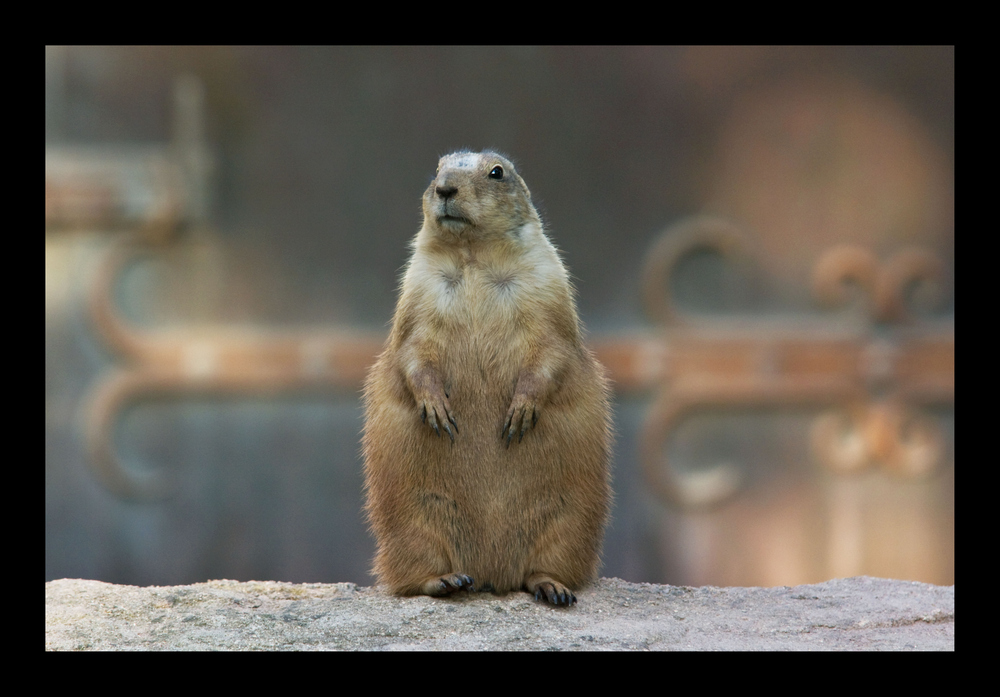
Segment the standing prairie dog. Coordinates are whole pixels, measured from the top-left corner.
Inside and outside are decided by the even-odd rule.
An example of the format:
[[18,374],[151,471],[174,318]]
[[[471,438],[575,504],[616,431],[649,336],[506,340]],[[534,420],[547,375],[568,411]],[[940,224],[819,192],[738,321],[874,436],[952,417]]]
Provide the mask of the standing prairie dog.
[[611,499],[610,464],[611,423],[608,388],[602,367],[584,346],[569,277],[533,206],[527,186],[507,159],[493,152],[459,152],[440,158],[436,176],[423,195],[424,224],[414,239],[387,345],[369,374],[364,391],[365,421],[363,440],[368,517],[377,542],[373,573],[393,594],[442,596],[476,588],[502,593],[522,589],[557,606],[576,603],[573,591],[595,578]]

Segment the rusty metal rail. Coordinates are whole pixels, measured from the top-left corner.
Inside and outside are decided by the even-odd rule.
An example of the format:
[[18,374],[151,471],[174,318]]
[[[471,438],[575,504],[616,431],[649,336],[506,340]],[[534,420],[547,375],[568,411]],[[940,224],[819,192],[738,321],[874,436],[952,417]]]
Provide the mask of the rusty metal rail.
[[[954,322],[921,322],[909,314],[903,290],[914,283],[932,281],[941,274],[935,258],[924,250],[903,250],[882,265],[864,248],[835,248],[816,263],[814,293],[827,303],[842,298],[842,285],[851,280],[870,292],[873,320],[838,326],[814,317],[716,322],[684,316],[672,303],[669,278],[678,261],[693,250],[707,247],[727,255],[748,253],[749,245],[731,223],[698,217],[666,230],[650,251],[644,268],[643,291],[647,313],[660,328],[592,338],[591,345],[619,391],[645,391],[654,393],[641,435],[642,469],[655,492],[678,506],[698,506],[720,502],[740,490],[740,468],[729,463],[701,473],[683,473],[666,458],[666,445],[676,424],[693,410],[709,407],[804,406],[827,409],[815,419],[810,436],[816,458],[834,470],[847,471],[878,463],[906,475],[921,475],[933,470],[942,457],[943,439],[937,424],[921,411],[926,404],[954,402]],[[100,377],[90,397],[86,435],[90,458],[98,478],[114,493],[129,500],[168,497],[175,484],[163,474],[134,474],[117,458],[112,441],[113,425],[124,408],[149,397],[209,395],[239,397],[322,390],[358,390],[385,337],[381,334],[335,329],[271,332],[222,328],[140,331],[124,322],[115,309],[112,286],[124,267],[149,249],[127,244],[110,252],[94,281],[89,301],[94,326],[105,343],[124,360],[121,366]]]

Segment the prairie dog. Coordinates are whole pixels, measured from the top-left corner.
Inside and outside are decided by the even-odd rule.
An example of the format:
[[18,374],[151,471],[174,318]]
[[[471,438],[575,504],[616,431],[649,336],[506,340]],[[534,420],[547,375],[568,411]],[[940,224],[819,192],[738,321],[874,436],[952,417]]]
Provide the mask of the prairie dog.
[[436,176],[423,195],[423,225],[415,237],[387,344],[368,376],[364,392],[365,422],[362,442],[365,464],[366,512],[377,543],[373,573],[393,594],[445,596],[461,590],[526,591],[552,604],[568,606],[577,602],[573,591],[595,578],[611,499],[610,474],[611,418],[607,384],[602,367],[584,346],[569,276],[546,234],[525,184],[509,160],[493,152],[457,152],[440,159]]

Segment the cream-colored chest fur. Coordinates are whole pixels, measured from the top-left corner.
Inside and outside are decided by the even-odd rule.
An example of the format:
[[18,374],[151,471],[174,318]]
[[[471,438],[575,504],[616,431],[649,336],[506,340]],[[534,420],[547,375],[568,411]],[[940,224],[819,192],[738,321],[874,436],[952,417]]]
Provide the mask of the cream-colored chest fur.
[[446,246],[418,242],[403,285],[406,296],[402,300],[414,317],[414,339],[420,343],[435,345],[443,367],[450,365],[463,372],[477,366],[496,377],[515,375],[534,345],[542,344],[558,320],[553,314],[571,311],[569,283],[566,272],[554,248],[536,224],[527,224],[512,239],[482,243],[459,243]]
[[534,324],[538,324],[537,312],[565,297],[568,292],[568,280],[564,269],[553,247],[536,226],[528,225],[520,233],[524,239],[515,244],[458,244],[448,248],[418,249],[407,271],[404,287],[411,293],[416,312],[421,319],[428,320],[438,333],[477,331],[513,335],[531,317]]

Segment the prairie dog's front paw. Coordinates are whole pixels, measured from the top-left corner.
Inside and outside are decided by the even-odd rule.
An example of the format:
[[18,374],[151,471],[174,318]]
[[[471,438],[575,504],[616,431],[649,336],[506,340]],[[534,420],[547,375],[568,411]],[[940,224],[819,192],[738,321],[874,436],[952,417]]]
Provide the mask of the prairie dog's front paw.
[[445,391],[439,374],[434,369],[424,369],[416,372],[412,379],[411,387],[421,421],[429,425],[440,438],[442,428],[447,434],[453,443],[459,430],[449,401],[449,394]]
[[534,427],[538,420],[539,412],[537,403],[533,396],[522,393],[517,393],[514,398],[508,411],[504,426],[501,433],[501,438],[506,441],[507,448],[516,433],[520,443],[528,429]]
[[441,437],[441,428],[447,433],[453,443],[455,439],[454,434],[458,432],[457,424],[451,410],[447,394],[442,391],[440,396],[429,395],[422,400],[418,401],[418,405],[422,421],[426,423],[433,429],[437,436]]

